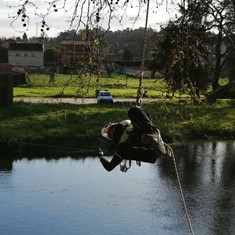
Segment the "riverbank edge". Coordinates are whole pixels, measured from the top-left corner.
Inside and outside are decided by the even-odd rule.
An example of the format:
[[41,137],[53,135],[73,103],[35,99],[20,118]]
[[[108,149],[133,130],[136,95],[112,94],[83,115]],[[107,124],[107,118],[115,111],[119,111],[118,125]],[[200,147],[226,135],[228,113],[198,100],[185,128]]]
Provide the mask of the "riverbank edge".
[[[2,152],[1,156],[7,154],[31,154],[38,153],[41,155],[87,155],[95,155],[96,149],[100,147],[105,150],[108,144],[106,140],[100,136],[100,128],[102,124],[112,120],[121,120],[126,113],[129,105],[121,104],[117,104],[110,106],[99,106],[95,104],[88,105],[62,104],[64,105],[50,104],[40,104],[42,103],[33,104],[22,102],[17,102],[12,107],[0,110],[2,123],[0,133],[0,147]],[[186,142],[197,141],[235,140],[234,117],[234,103],[224,102],[215,107],[207,106],[209,108],[190,105],[188,106],[183,106],[175,103],[171,104],[162,103],[158,101],[145,104],[145,109],[154,119],[156,125],[161,131],[164,142],[173,145],[180,145]],[[59,132],[60,129],[52,130],[49,135],[41,130],[50,128],[51,126],[57,128],[67,128],[68,130],[64,133]],[[52,116],[54,112],[57,116]],[[82,126],[77,124],[82,122]],[[17,133],[14,129],[17,128]]]
[[[51,146],[46,143],[44,144],[38,144],[22,142],[20,143],[12,143],[5,141],[0,140],[0,144],[1,152],[0,158],[2,157],[4,158],[8,156],[19,159],[22,158],[54,158],[52,159],[59,158],[67,157],[78,158],[82,158],[88,156],[93,157],[97,157],[96,153],[98,148],[102,148],[104,154],[108,156],[111,155],[107,150],[109,143],[104,143],[100,145],[82,146],[77,147],[79,148],[72,148],[64,146]],[[221,141],[225,142],[230,141],[235,141],[235,138],[232,136],[226,135],[224,136],[211,136],[207,138],[190,138],[178,141],[170,142],[165,142],[169,144],[173,149],[186,146],[191,143],[208,142],[216,142]]]

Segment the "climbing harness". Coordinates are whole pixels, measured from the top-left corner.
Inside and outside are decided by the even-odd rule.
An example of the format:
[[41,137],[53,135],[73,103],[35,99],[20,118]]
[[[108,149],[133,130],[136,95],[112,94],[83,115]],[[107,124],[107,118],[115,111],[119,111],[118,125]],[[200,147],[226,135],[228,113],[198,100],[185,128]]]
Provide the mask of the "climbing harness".
[[123,165],[121,162],[120,165],[120,171],[124,172],[128,172],[127,171],[131,166],[131,160],[128,161],[129,165],[127,167],[127,160],[123,160]]
[[[120,166],[120,171],[125,172],[123,173],[127,172],[128,168],[129,170],[131,166],[131,160],[128,160],[128,161],[125,159],[119,164]],[[140,168],[141,164],[141,161],[136,161],[136,163]],[[129,163],[127,167],[127,162]]]

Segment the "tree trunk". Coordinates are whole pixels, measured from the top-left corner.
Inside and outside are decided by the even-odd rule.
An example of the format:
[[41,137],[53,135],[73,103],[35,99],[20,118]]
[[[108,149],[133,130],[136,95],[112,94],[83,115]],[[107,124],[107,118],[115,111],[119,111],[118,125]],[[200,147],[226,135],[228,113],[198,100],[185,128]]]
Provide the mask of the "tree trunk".
[[214,90],[206,95],[206,99],[209,104],[215,103],[216,99],[235,99],[235,84],[234,82],[230,82],[225,85],[218,88],[219,89]]
[[222,57],[221,52],[221,46],[223,38],[222,34],[220,31],[217,39],[215,55],[216,57],[215,70],[212,81],[212,89],[214,90],[218,89],[220,85],[219,84],[219,80],[221,69],[221,61]]

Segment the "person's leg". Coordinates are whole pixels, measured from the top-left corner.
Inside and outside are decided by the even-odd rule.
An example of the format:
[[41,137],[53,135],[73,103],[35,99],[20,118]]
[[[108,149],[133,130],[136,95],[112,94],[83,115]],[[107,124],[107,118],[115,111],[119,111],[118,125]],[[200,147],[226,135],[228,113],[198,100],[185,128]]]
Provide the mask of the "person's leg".
[[130,108],[128,112],[128,115],[135,129],[137,129],[141,134],[149,134],[153,133],[156,129],[153,125],[151,121],[147,115],[147,114],[143,112],[141,108],[135,106],[135,107]]
[[129,117],[134,127],[134,131],[133,131],[136,135],[136,133],[140,136],[143,143],[151,147],[155,150],[156,154],[159,154],[166,155],[166,149],[159,130],[155,127],[153,125],[147,114],[142,111],[139,107],[133,107],[129,109],[128,114]]

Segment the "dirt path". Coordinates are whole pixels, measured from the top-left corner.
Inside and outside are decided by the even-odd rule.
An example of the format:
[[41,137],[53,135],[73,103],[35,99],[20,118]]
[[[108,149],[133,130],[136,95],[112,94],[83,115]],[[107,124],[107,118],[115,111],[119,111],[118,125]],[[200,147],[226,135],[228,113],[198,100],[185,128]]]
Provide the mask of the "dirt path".
[[[18,97],[14,97],[14,101],[19,101],[35,103],[62,103],[81,104],[93,104],[97,103],[97,100],[94,98],[56,98],[40,98]],[[131,102],[129,103],[135,102],[135,99],[133,98],[131,99],[115,99],[114,102]],[[156,101],[156,99],[155,99],[146,98],[141,101],[145,102],[149,102]]]

